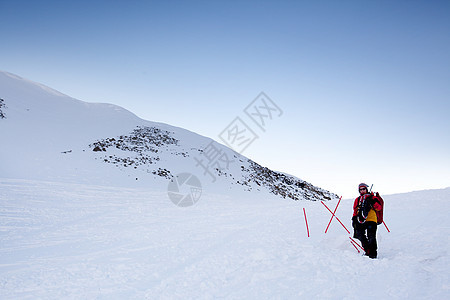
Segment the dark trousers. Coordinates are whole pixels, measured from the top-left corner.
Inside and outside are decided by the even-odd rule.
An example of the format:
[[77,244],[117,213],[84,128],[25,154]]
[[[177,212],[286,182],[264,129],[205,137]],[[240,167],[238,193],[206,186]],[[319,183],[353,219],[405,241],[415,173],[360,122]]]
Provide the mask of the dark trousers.
[[372,258],[377,258],[377,245],[376,236],[377,226],[376,222],[369,221],[362,224],[356,221],[353,222],[354,232],[354,237],[360,240],[365,251],[368,256]]

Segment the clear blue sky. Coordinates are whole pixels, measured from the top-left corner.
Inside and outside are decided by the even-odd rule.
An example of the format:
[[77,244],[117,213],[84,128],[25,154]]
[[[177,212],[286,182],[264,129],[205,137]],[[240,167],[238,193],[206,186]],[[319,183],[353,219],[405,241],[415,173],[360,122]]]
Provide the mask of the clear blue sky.
[[245,118],[243,110],[262,90],[283,110],[283,115],[268,124],[266,133],[257,132],[260,137],[243,154],[270,168],[286,172],[348,197],[356,196],[356,184],[362,181],[372,184],[377,191],[389,193],[450,186],[450,17],[450,1],[11,1],[0,0],[0,69],[42,83],[80,100],[91,102],[109,102],[125,107],[145,119],[177,125],[218,140],[218,134],[237,116]]

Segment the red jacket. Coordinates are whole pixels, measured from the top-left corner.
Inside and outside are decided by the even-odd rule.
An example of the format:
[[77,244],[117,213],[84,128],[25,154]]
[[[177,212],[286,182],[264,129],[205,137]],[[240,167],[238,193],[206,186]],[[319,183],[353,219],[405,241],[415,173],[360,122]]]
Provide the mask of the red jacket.
[[366,223],[368,221],[373,221],[377,223],[377,216],[375,211],[379,211],[382,210],[381,202],[379,198],[372,193],[371,194],[367,194],[357,197],[354,202],[353,209],[353,216],[357,216],[358,212],[358,208],[359,208],[362,197],[366,196],[367,198],[366,200],[370,201],[370,197],[374,199],[371,202],[373,203],[372,209],[370,210],[366,219]]

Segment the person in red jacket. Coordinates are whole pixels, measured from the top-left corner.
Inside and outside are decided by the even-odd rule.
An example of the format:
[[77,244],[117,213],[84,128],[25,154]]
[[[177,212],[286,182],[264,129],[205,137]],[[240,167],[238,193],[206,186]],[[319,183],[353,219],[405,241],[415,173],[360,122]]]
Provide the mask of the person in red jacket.
[[377,221],[377,216],[376,211],[380,211],[382,208],[377,198],[373,193],[369,193],[367,184],[361,183],[358,187],[360,196],[355,199],[353,209],[352,225],[354,229],[354,237],[360,240],[365,251],[365,254],[371,258],[377,258],[377,243],[376,239]]

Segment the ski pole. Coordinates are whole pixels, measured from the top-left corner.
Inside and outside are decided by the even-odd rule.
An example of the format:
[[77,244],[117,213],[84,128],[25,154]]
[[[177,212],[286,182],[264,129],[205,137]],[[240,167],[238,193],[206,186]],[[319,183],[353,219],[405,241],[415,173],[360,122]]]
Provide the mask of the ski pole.
[[338,221],[344,228],[349,234],[350,234],[350,233],[343,223],[340,221],[338,217],[334,215],[332,211],[322,202],[324,201],[320,201],[328,210]]
[[307,220],[305,208],[303,208],[303,209],[305,220],[307,230],[307,234],[309,238],[310,237],[309,233],[309,229]]
[[326,234],[329,227],[331,223],[336,212],[341,200],[342,196],[339,198],[339,200],[337,204],[333,214],[331,218],[325,231],[325,235]]

